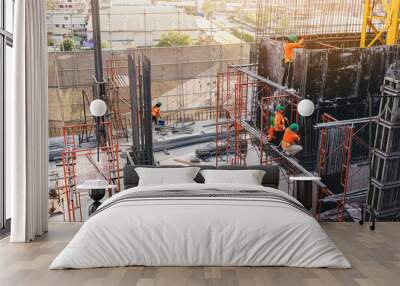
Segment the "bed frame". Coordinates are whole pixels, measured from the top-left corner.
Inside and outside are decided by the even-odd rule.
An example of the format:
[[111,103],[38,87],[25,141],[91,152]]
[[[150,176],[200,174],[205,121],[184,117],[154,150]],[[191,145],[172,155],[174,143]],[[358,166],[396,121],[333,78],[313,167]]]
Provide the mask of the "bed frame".
[[[280,175],[280,171],[278,166],[261,166],[257,165],[253,166],[220,166],[216,167],[211,165],[198,165],[202,170],[208,169],[229,170],[262,170],[266,172],[262,180],[262,185],[266,187],[279,188]],[[173,165],[157,166],[153,166],[145,165],[147,166],[139,165],[134,166],[130,165],[126,165],[123,170],[124,180],[124,188],[126,189],[138,186],[139,178],[134,168],[140,167],[159,168],[181,168],[186,166]],[[198,173],[194,180],[198,183],[204,183],[204,179],[202,175]]]

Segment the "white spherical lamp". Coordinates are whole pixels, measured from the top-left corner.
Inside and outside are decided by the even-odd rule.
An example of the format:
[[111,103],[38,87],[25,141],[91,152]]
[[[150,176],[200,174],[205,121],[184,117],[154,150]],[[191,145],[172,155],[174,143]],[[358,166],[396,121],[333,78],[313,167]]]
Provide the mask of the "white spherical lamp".
[[100,117],[105,115],[107,110],[107,106],[105,102],[104,101],[100,99],[95,99],[97,100],[92,101],[90,105],[90,111],[93,116]]
[[297,108],[298,112],[301,116],[306,117],[311,116],[313,113],[315,108],[313,103],[311,100],[307,99],[302,99],[298,104]]

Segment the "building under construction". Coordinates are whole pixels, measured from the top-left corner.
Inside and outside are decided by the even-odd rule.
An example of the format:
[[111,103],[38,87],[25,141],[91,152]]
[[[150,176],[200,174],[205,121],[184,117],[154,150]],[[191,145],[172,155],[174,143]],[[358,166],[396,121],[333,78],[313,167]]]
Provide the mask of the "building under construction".
[[[203,129],[193,132],[197,128],[186,121],[202,121],[200,117],[185,118],[182,108],[177,109],[175,113],[181,125],[168,125],[154,129],[148,116],[151,106],[151,76],[161,72],[154,73],[147,58],[124,55],[118,57],[110,56],[106,62],[106,99],[109,104],[109,121],[113,128],[109,133],[116,142],[123,137],[126,142],[123,152],[129,164],[171,164],[171,156],[178,164],[226,164],[239,165],[258,164],[262,165],[275,164],[281,166],[282,182],[281,187],[291,193],[296,190],[290,176],[319,176],[322,180],[314,183],[314,196],[310,207],[320,220],[338,220],[389,219],[398,218],[400,211],[400,191],[399,186],[400,162],[397,145],[400,140],[399,125],[400,90],[397,61],[400,55],[398,38],[399,30],[399,1],[390,1],[312,0],[258,0],[256,36],[257,42],[249,53],[249,64],[221,62],[210,87],[211,93],[206,119],[212,120],[201,126],[212,126],[213,132],[206,133]],[[283,105],[288,123],[299,123],[303,151],[295,156],[288,154],[278,145],[269,143],[267,131],[271,126],[269,118],[274,114],[276,105]],[[304,38],[304,48],[296,49],[293,65],[293,76],[287,86],[282,85],[283,67],[283,46],[289,34],[295,34],[300,38]],[[122,167],[114,153],[121,154],[121,146],[116,143],[108,143],[106,139],[101,147],[119,166],[110,166],[109,182],[115,183],[117,173]],[[296,108],[302,99],[310,99],[316,108],[310,117],[302,117]],[[67,169],[75,165],[73,152],[64,151],[63,164]],[[190,146],[192,155],[187,158],[175,156],[172,150]],[[190,108],[190,102],[181,98],[178,105]],[[68,189],[76,183],[66,180],[64,188]],[[85,123],[92,124],[91,117],[84,115]],[[90,96],[84,94],[83,101],[89,101]],[[64,178],[70,178],[72,174],[66,173]]]

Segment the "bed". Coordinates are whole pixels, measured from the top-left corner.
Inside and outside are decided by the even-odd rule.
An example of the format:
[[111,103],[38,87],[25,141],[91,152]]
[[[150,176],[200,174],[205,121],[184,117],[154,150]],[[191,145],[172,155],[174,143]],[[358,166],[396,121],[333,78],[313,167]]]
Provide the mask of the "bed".
[[[141,265],[148,266],[272,266],[350,268],[350,263],[322,229],[319,224],[297,200],[279,190],[279,169],[275,167],[247,167],[266,171],[261,185],[231,184],[205,184],[200,174],[196,176],[195,183],[145,186],[138,186],[139,179],[134,167],[128,166],[124,170],[125,190],[106,200],[81,228],[72,240],[50,265],[50,269],[109,267]],[[202,167],[209,169],[215,167]],[[231,167],[223,168],[236,169]]]

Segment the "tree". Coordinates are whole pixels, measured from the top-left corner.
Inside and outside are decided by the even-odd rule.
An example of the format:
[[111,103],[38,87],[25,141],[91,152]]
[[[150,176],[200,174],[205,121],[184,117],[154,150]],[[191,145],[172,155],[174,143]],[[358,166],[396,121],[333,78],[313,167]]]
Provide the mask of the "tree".
[[49,10],[54,10],[56,6],[56,1],[54,0],[46,0],[46,9]]
[[250,42],[250,43],[255,41],[255,40],[254,36],[248,33],[240,31],[239,28],[232,28],[231,31],[233,35],[245,42]]
[[61,43],[60,46],[60,50],[63,51],[73,51],[75,49],[75,45],[73,39],[69,37],[65,38]]
[[110,49],[111,47],[111,43],[108,41],[102,41],[101,44],[101,48],[106,49]]
[[210,18],[210,17],[212,14],[214,10],[214,4],[211,0],[207,0],[203,2],[202,9],[206,17],[206,18]]
[[186,14],[191,15],[196,15],[196,10],[195,6],[186,6],[184,7],[185,9]]
[[182,46],[186,46],[191,45],[193,41],[190,35],[179,33],[176,31],[170,31],[172,32],[165,33],[161,35],[161,38],[159,42],[156,46],[159,47],[169,47]]

